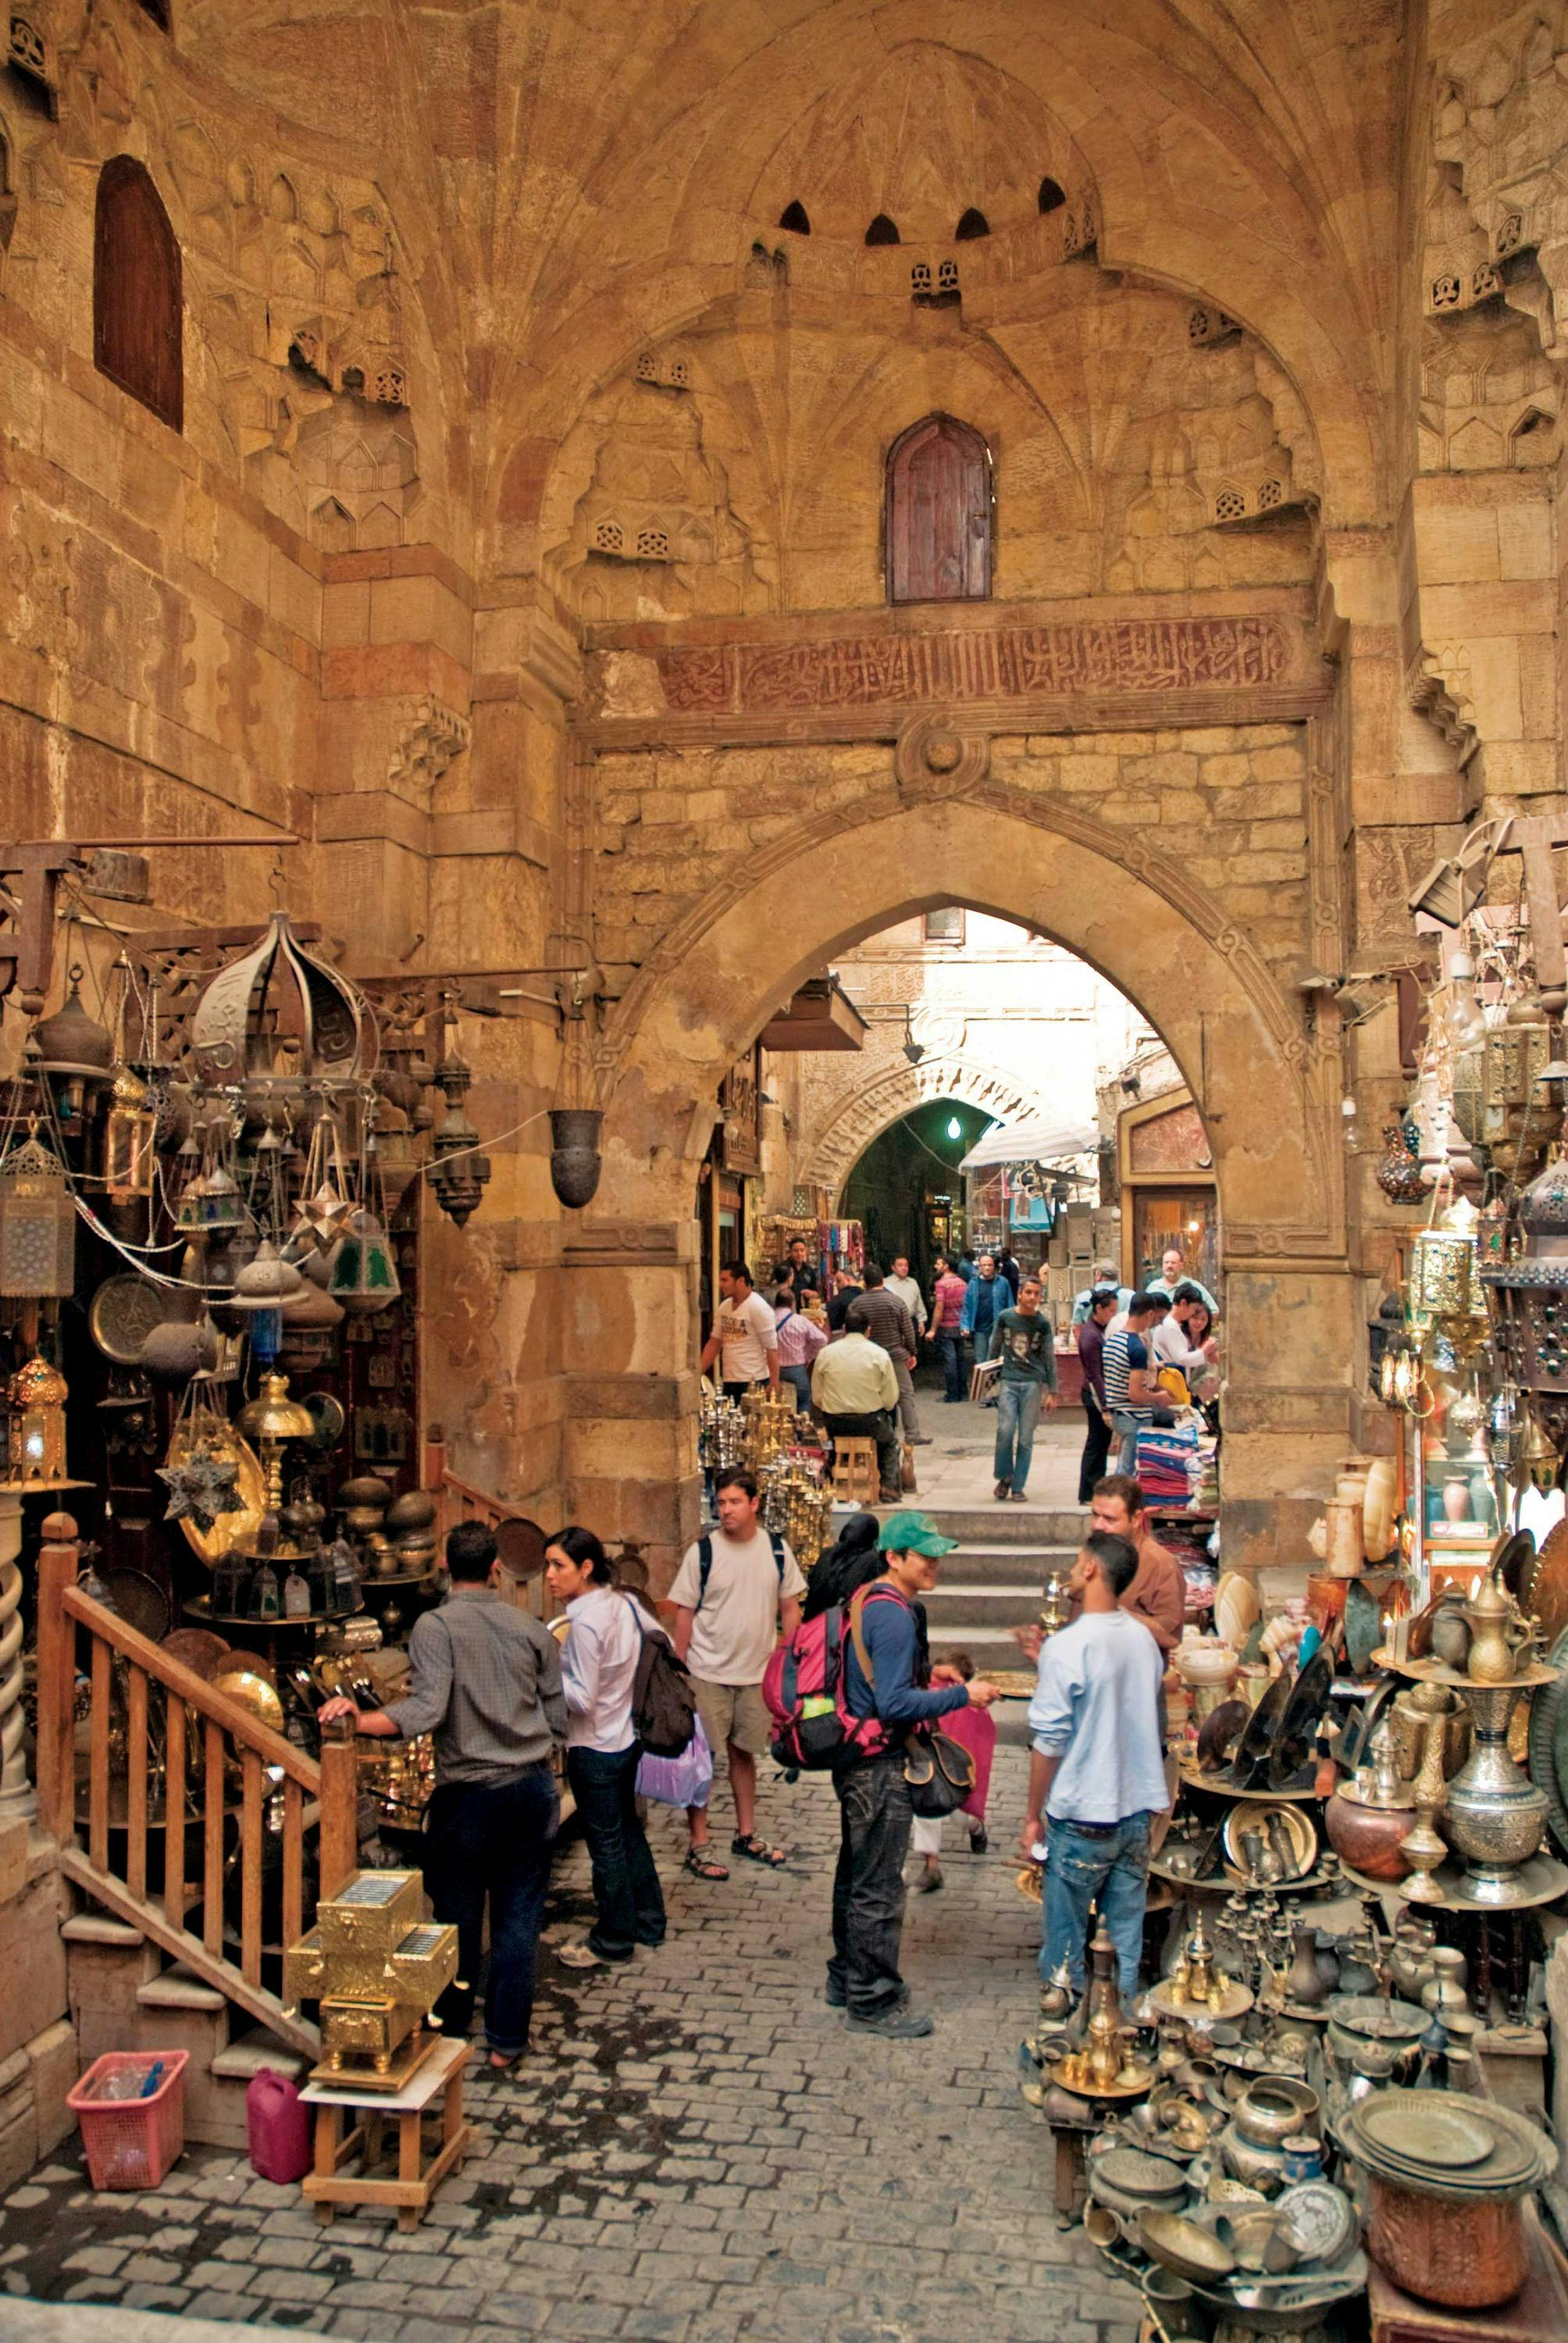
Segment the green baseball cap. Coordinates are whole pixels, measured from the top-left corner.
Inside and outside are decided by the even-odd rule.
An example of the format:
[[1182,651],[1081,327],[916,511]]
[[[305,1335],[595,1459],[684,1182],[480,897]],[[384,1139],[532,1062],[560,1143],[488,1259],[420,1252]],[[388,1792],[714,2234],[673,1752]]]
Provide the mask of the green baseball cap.
[[892,1514],[882,1523],[878,1541],[879,1550],[884,1554],[913,1551],[936,1559],[958,1548],[960,1540],[941,1535],[933,1518],[927,1513],[905,1509]]

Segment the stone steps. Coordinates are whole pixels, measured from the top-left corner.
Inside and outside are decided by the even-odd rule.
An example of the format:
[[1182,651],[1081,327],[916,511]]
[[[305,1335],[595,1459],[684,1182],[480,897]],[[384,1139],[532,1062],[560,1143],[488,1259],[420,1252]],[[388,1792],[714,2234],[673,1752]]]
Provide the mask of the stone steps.
[[1051,1573],[1065,1576],[1075,1560],[1077,1549],[1064,1545],[983,1544],[968,1543],[941,1561],[939,1585],[930,1601],[940,1601],[946,1594],[976,1584],[1006,1585],[1039,1595]]

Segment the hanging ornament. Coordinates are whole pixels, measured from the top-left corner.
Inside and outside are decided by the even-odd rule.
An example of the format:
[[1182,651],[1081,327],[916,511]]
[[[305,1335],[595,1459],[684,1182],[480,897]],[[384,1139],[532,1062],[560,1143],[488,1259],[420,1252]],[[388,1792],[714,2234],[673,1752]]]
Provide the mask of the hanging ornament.
[[427,1172],[441,1208],[460,1229],[481,1202],[483,1188],[492,1176],[489,1157],[479,1151],[479,1133],[462,1105],[473,1081],[472,1071],[463,1060],[448,1050],[437,1066],[435,1080],[447,1099],[447,1112],[435,1131],[433,1141],[434,1161]]
[[114,1079],[106,1134],[106,1186],[109,1198],[116,1203],[150,1196],[153,1191],[157,1112],[152,1105],[146,1085],[127,1066],[122,1065]]

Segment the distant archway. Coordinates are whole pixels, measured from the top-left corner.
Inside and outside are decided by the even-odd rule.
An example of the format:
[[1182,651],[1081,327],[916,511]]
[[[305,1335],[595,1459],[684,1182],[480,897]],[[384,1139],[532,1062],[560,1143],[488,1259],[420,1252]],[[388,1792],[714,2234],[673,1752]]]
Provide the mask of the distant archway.
[[929,1055],[917,1066],[905,1064],[887,1070],[863,1088],[838,1100],[801,1154],[801,1179],[837,1194],[859,1159],[881,1133],[920,1104],[940,1099],[959,1100],[1009,1123],[1050,1117],[1050,1106],[1041,1095],[1024,1091],[999,1070],[955,1052]]

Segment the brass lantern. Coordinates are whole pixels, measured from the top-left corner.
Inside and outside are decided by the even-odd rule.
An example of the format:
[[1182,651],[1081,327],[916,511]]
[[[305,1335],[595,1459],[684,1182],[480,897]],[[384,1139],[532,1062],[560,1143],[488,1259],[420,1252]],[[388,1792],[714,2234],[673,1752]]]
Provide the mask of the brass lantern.
[[116,1203],[150,1196],[153,1192],[157,1112],[150,1104],[148,1088],[128,1067],[121,1065],[112,1087],[110,1107],[106,1121],[106,1191]]
[[51,1484],[66,1481],[65,1408],[68,1393],[65,1379],[46,1359],[35,1354],[8,1379],[5,1395],[10,1413],[8,1427],[8,1479],[14,1483]]
[[1478,1216],[1473,1206],[1462,1199],[1450,1207],[1437,1224],[1421,1232],[1414,1240],[1410,1281],[1411,1322],[1420,1330],[1439,1322],[1446,1327],[1486,1314],[1481,1285],[1475,1227]]
[[333,1252],[327,1290],[329,1297],[353,1316],[368,1316],[381,1312],[399,1297],[400,1283],[391,1244],[376,1212],[362,1208],[351,1213],[347,1229]]
[[75,1281],[75,1209],[61,1159],[37,1138],[35,1126],[27,1139],[0,1160],[0,1296],[26,1299],[65,1297],[73,1292]]
[[1500,1362],[1509,1379],[1524,1390],[1539,1393],[1568,1393],[1568,1159],[1559,1157],[1528,1185],[1518,1203],[1520,1249],[1516,1256],[1483,1271],[1483,1281],[1493,1295],[1494,1334]]

